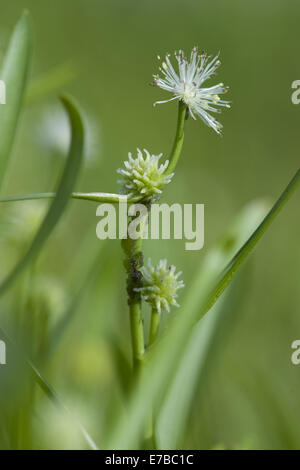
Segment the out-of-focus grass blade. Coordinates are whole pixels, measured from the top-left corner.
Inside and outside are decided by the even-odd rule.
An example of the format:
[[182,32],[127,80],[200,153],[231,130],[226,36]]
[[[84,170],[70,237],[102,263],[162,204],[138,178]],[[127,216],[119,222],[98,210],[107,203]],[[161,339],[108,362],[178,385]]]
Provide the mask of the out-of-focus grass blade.
[[24,93],[25,89],[31,50],[31,20],[28,12],[25,11],[13,31],[0,73],[0,79],[4,81],[6,88],[6,104],[0,106],[0,185],[2,184],[9,157],[13,144]]
[[[8,344],[15,350],[20,358],[21,365],[22,363],[33,376],[33,378],[50,400],[64,412],[70,415],[70,412],[56,392],[46,380],[43,376],[35,366],[29,359],[24,356],[24,352],[20,350],[4,330],[0,327],[1,336],[5,341]],[[76,424],[79,428],[82,435],[90,448],[94,450],[98,450],[97,446],[89,434],[86,430],[80,423],[76,422]]]
[[[60,407],[62,411],[66,413],[70,413],[54,389],[50,385],[34,365],[29,361],[27,361],[28,365],[33,373],[35,380],[44,392],[53,403]],[[82,434],[85,440],[91,449],[98,450],[98,448],[96,444],[84,427],[81,424],[77,423]]]
[[[209,314],[198,323],[193,330],[175,376],[168,389],[165,400],[160,408],[155,428],[157,445],[161,449],[176,449],[180,444],[181,439],[185,431],[194,396],[199,383],[203,384],[207,361],[220,349],[220,336],[224,340],[224,333],[226,326],[223,321],[224,314],[227,302],[223,302],[226,298],[222,297],[213,307]],[[229,261],[236,251],[247,239],[263,218],[270,207],[263,201],[256,201],[246,206],[228,232],[207,255],[202,268],[204,274],[209,266],[216,263],[224,265]],[[223,335],[218,335],[221,326]],[[183,308],[182,315],[186,314]]]
[[[91,193],[84,193],[74,192],[69,196],[75,199],[86,200],[93,202],[103,203],[101,202],[110,203],[120,203],[125,202],[129,203],[138,202],[141,200],[141,197],[129,197],[125,195],[118,194],[112,193],[95,192]],[[43,199],[52,199],[56,197],[56,193],[52,192],[53,193],[40,193],[20,195],[12,196],[4,198],[0,198],[0,202],[16,202],[28,200]]]
[[140,381],[134,389],[129,401],[126,415],[122,414],[116,422],[113,431],[108,437],[105,447],[114,449],[135,448],[139,445],[143,436],[144,426],[154,404],[166,393],[167,387],[173,377],[184,351],[194,325],[215,302],[230,282],[243,262],[249,255],[256,244],[294,192],[300,181],[300,169],[296,174],[266,217],[247,241],[229,263],[220,276],[217,276],[224,266],[219,262],[210,264],[204,274],[201,268],[187,295],[184,305],[184,314],[177,314],[170,323],[167,333],[162,338],[150,351],[145,362],[144,372]]
[[[100,261],[102,256],[103,250],[106,245],[105,240],[104,243],[100,244],[100,248],[96,256],[93,253],[93,260],[90,264],[87,272],[84,272],[82,268],[82,263],[78,263],[78,268],[77,272],[80,272],[81,282],[76,292],[67,308],[51,334],[49,351],[47,354],[51,354],[55,351],[57,347],[68,327],[74,318],[78,310],[83,297],[86,292],[89,288],[90,284],[94,281],[96,277],[99,272],[101,265]],[[76,272],[76,269],[73,270]]]
[[26,104],[31,104],[52,93],[60,89],[73,79],[77,73],[76,67],[72,63],[68,62],[60,65],[56,67],[40,77],[39,77],[32,81],[28,88],[25,99]]
[[187,346],[179,363],[177,372],[168,389],[162,406],[155,422],[155,426],[154,430],[157,449],[177,449],[185,432],[188,419],[198,385],[202,381],[204,368],[209,355],[213,351],[216,333],[223,311],[224,296],[218,303],[213,306],[208,316],[206,316],[194,327]]
[[236,254],[228,264],[221,274],[217,283],[210,296],[207,309],[203,314],[213,305],[231,281],[241,265],[247,257],[268,228],[295,191],[300,183],[300,168],[298,170],[280,197],[262,222],[257,228],[252,235]]
[[81,117],[76,106],[70,98],[66,97],[62,97],[61,99],[70,119],[72,134],[71,143],[68,158],[55,197],[32,243],[27,252],[8,276],[4,279],[0,285],[0,295],[7,289],[30,262],[34,260],[44,245],[50,234],[63,213],[70,198],[71,193],[80,170],[82,160],[83,148],[84,131]]

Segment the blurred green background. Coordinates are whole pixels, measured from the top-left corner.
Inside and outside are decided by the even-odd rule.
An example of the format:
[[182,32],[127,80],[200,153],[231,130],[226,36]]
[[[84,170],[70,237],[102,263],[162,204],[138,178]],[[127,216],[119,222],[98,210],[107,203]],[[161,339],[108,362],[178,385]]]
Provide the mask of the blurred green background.
[[[213,55],[220,51],[221,65],[216,80],[231,86],[227,96],[232,102],[232,109],[224,111],[220,117],[224,129],[222,139],[199,121],[188,120],[184,148],[173,183],[165,190],[164,202],[205,203],[205,248],[198,252],[184,250],[184,241],[145,241],[145,254],[155,262],[164,257],[181,269],[187,286],[209,249],[248,201],[261,198],[274,202],[299,166],[300,107],[291,103],[291,83],[300,78],[299,37],[300,5],[296,0],[229,0],[222,2],[215,0],[150,0],[53,0],[49,2],[33,0],[1,2],[0,53],[4,52],[10,32],[25,6],[33,15],[35,44],[31,69],[31,94],[24,110],[3,195],[51,191],[63,165],[68,133],[57,97],[63,89],[75,96],[86,116],[89,133],[89,145],[86,151],[85,167],[76,190],[117,192],[116,170],[135,147],[146,148],[154,154],[169,152],[173,140],[177,110],[174,102],[152,108],[153,101],[169,97],[161,90],[149,86],[153,73],[157,73],[157,56],[180,48],[188,52],[195,44]],[[198,386],[182,448],[300,448],[300,415],[299,406],[300,368],[291,364],[291,342],[300,337],[299,299],[300,252],[299,247],[299,194],[295,195],[262,241],[232,287],[232,296],[239,295],[227,308],[229,315],[220,334],[206,380]],[[118,347],[130,360],[129,327],[121,249],[118,241],[101,242],[95,238],[96,204],[73,201],[47,245],[36,267],[40,278],[44,278],[59,290],[58,301],[64,296],[74,297],[79,287],[83,285],[84,294],[69,325],[51,359],[45,375],[72,411],[100,443],[110,419],[108,405],[118,392],[116,358]],[[45,399],[41,399],[33,425],[35,436],[34,447],[64,448],[84,446],[71,425]],[[11,219],[11,212],[24,210],[24,203],[16,203],[14,207],[1,207],[1,223],[10,218],[13,229],[1,235],[2,254],[1,275],[5,275],[24,249],[26,226]],[[51,72],[62,77],[62,85],[48,93],[39,92],[37,80]],[[2,312],[14,315],[20,297],[9,292],[1,302]]]

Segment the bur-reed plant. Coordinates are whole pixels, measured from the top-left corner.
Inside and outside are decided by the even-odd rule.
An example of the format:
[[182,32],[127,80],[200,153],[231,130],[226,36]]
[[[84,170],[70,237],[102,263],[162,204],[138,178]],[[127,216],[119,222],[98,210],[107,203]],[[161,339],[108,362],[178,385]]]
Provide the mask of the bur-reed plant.
[[[160,448],[165,445],[176,448],[186,425],[186,417],[191,406],[194,375],[186,373],[190,370],[197,374],[208,350],[207,342],[212,336],[213,327],[206,329],[200,320],[207,313],[218,320],[214,306],[257,243],[296,189],[300,181],[299,169],[268,214],[260,203],[251,207],[251,218],[247,207],[217,246],[209,252],[191,284],[187,286],[176,315],[170,314],[166,329],[160,334],[161,316],[171,311],[172,306],[179,307],[178,297],[184,287],[183,274],[165,260],[144,262],[142,242],[148,213],[140,224],[140,236],[134,240],[128,237],[121,240],[127,277],[127,297],[129,309],[131,335],[132,365],[128,381],[130,385],[125,396],[126,405],[112,421],[109,431],[97,445],[80,423],[77,427],[89,448],[136,448],[145,447]],[[138,149],[136,156],[130,153],[120,170],[120,193],[88,192],[73,191],[81,168],[85,132],[80,110],[72,98],[64,96],[60,99],[70,120],[71,134],[70,149],[61,178],[54,192],[0,198],[1,203],[11,202],[50,199],[50,204],[25,253],[0,283],[0,296],[16,285],[24,271],[28,272],[42,253],[48,238],[65,212],[70,198],[99,203],[144,203],[148,208],[161,198],[166,184],[176,184],[173,179],[176,171],[176,181],[180,180],[179,160],[183,147],[185,126],[188,121],[198,118],[219,135],[223,127],[214,116],[221,107],[231,107],[221,96],[229,89],[221,83],[206,87],[205,81],[214,76],[220,64],[218,56],[211,57],[194,47],[187,58],[182,50],[174,53],[178,68],[168,53],[159,68],[159,75],[153,75],[154,85],[172,94],[170,99],[158,102],[177,101],[177,125],[172,149],[168,156]],[[46,325],[42,333],[43,345],[37,337],[39,355],[19,344],[17,332],[10,326],[9,331],[3,326],[0,333],[15,352],[15,360],[25,370],[26,398],[10,409],[0,425],[3,446],[21,448],[36,447],[31,435],[31,418],[29,413],[36,398],[35,384],[61,409],[68,413],[59,396],[43,376],[37,363],[45,370],[51,349],[68,325],[75,304],[71,301],[57,328],[48,328],[48,321],[43,317],[38,329]],[[25,11],[14,31],[3,64],[1,77],[7,84],[9,99],[0,114],[0,179],[3,180],[15,137],[19,117],[26,91],[29,59],[31,54],[31,22],[29,14]],[[34,307],[45,300],[45,284],[39,282],[38,287],[31,288],[27,304]],[[142,303],[148,303],[151,307],[149,336],[147,338]],[[178,384],[185,376],[187,391],[180,400]],[[55,302],[42,303],[48,315],[55,314]],[[26,316],[29,339],[33,323]],[[201,340],[200,351],[196,349],[198,334]]]

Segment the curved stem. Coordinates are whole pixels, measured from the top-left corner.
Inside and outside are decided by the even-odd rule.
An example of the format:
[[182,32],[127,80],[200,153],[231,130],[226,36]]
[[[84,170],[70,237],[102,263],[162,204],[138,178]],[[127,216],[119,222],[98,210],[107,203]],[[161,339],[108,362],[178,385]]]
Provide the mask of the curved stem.
[[169,159],[169,164],[167,169],[165,173],[168,174],[172,173],[174,171],[180,156],[183,144],[184,138],[184,127],[187,116],[187,109],[185,105],[182,101],[179,101],[178,106],[178,115],[176,132],[172,150]]

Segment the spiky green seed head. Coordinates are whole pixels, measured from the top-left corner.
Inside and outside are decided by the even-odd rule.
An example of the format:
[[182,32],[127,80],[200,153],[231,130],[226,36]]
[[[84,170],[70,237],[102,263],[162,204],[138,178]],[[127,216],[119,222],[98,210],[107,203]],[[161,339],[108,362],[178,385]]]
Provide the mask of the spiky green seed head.
[[162,155],[152,155],[144,148],[145,157],[140,149],[137,149],[137,157],[133,158],[131,153],[128,154],[128,160],[124,162],[125,168],[120,168],[117,171],[123,178],[117,182],[121,184],[121,192],[129,197],[140,197],[145,200],[150,200],[154,197],[162,193],[162,188],[170,182],[174,173],[168,174],[164,174],[170,161],[166,160],[164,164],[159,164],[159,161]]
[[166,259],[160,261],[157,266],[152,266],[151,259],[148,259],[147,266],[142,267],[141,270],[143,277],[143,286],[135,290],[140,292],[143,300],[149,303],[161,314],[162,310],[170,311],[171,306],[180,306],[177,302],[178,290],[184,287],[184,282],[178,279],[182,272],[180,271],[176,273],[176,267],[172,265],[168,267]]

